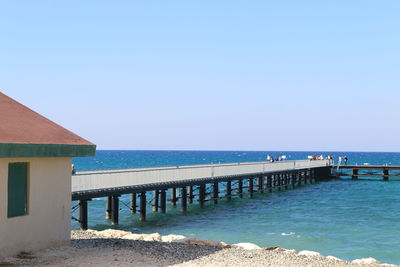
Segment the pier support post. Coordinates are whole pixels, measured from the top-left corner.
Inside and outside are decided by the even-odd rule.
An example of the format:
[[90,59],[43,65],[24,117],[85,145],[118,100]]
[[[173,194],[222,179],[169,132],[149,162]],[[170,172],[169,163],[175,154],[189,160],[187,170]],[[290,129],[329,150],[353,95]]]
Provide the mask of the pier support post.
[[119,221],[119,197],[117,196],[112,196],[112,225],[118,225]]
[[272,177],[273,176],[269,175],[267,177],[267,189],[268,187],[270,194],[272,191]]
[[214,204],[217,204],[218,203],[219,193],[219,184],[218,182],[214,182],[213,185],[213,200]]
[[302,183],[302,179],[301,174],[302,173],[298,172],[296,174],[297,182],[299,183],[297,183],[300,187]]
[[158,212],[159,202],[159,190],[155,190],[154,192],[153,207],[153,212]]
[[388,181],[389,179],[389,175],[388,177],[389,173],[389,170],[388,169],[384,169],[383,172],[384,177],[383,175],[383,181]]
[[160,205],[161,213],[166,213],[166,192],[165,190],[161,190],[160,195]]
[[238,181],[238,193],[240,198],[243,198],[243,181],[244,180],[240,179]]
[[357,180],[358,178],[358,169],[353,169],[352,172],[352,180]]
[[226,196],[228,200],[231,200],[232,196],[232,183],[231,181],[227,181],[226,188]]
[[253,178],[250,178],[248,181],[248,189],[250,199],[252,196],[253,198],[253,191],[254,187]]
[[278,180],[278,190],[281,191],[282,179],[282,174],[279,173],[277,176]]
[[87,230],[88,228],[88,205],[87,201],[89,200],[80,200],[79,203],[79,219],[80,229],[83,230]]
[[264,192],[264,176],[260,176],[259,178],[258,176],[258,191],[262,193]]
[[293,171],[290,175],[291,175],[291,180],[292,188],[294,189],[296,185],[296,175]]
[[172,188],[171,191],[171,204],[172,206],[176,206],[177,196],[176,188]]
[[141,192],[140,195],[140,221],[145,221],[146,219],[146,192]]
[[130,201],[131,205],[130,210],[131,208],[131,213],[136,213],[137,207],[137,200],[136,193],[131,193],[131,196]]
[[288,188],[289,180],[288,174],[286,172],[284,175],[285,190],[289,189]]
[[186,212],[187,210],[187,187],[185,186],[184,185],[181,189],[181,210],[182,212]]
[[204,207],[205,193],[206,189],[205,184],[201,184],[199,187],[199,199],[200,207],[204,208],[202,207]]
[[105,219],[107,220],[111,219],[112,207],[112,198],[113,197],[109,196],[107,197],[106,198],[106,212]]
[[277,182],[277,174],[274,174],[272,180],[273,178],[272,183],[272,188],[275,189],[276,189],[278,183]]
[[189,203],[191,204],[193,203],[194,195],[194,188],[193,186],[189,186]]

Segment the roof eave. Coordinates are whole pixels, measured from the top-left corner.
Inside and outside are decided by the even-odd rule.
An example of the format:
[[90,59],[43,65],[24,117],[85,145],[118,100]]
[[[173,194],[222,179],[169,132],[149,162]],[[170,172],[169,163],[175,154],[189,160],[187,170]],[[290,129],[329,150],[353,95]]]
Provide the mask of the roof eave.
[[95,156],[96,149],[96,145],[92,144],[84,144],[79,145],[75,144],[38,144],[16,143],[0,143],[0,158],[11,158],[34,157],[84,157]]

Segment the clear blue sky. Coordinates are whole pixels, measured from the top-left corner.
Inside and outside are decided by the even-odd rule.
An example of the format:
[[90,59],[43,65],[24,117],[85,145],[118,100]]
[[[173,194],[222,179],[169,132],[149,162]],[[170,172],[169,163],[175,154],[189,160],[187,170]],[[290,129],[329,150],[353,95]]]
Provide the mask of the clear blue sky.
[[0,91],[14,98],[60,124],[97,144],[99,149],[189,149],[244,150],[313,150],[400,151],[400,126],[398,122],[400,94],[400,0],[287,1],[204,1],[0,1]]

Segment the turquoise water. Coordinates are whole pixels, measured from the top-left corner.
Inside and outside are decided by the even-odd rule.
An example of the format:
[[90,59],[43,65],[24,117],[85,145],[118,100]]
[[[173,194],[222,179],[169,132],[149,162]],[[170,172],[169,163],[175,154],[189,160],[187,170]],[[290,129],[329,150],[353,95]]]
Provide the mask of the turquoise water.
[[[265,247],[276,246],[299,250],[314,250],[326,255],[332,255],[348,260],[365,257],[373,257],[383,262],[400,264],[400,195],[400,182],[334,180],[305,186],[293,190],[255,195],[253,199],[235,199],[231,201],[221,200],[218,205],[209,203],[201,210],[197,204],[189,205],[189,212],[185,214],[179,213],[179,208],[167,207],[167,215],[151,213],[149,209],[147,222],[138,222],[138,215],[131,214],[128,208],[129,196],[122,197],[119,229],[145,233],[156,232],[163,234],[173,233],[206,239],[222,240],[228,243],[251,242]],[[368,153],[346,152],[341,153],[325,152],[250,152],[202,151],[98,151],[97,157],[73,159],[78,170],[108,169],[151,166],[170,166],[190,164],[257,161],[264,160],[267,154],[276,155],[285,154],[291,159],[304,159],[309,155],[316,154],[347,155],[349,159],[349,164],[385,164],[400,165],[400,153]],[[95,199],[89,203],[89,227],[93,229],[104,229],[112,226],[104,219],[105,211],[105,199]],[[73,228],[78,228],[77,223],[72,221]]]

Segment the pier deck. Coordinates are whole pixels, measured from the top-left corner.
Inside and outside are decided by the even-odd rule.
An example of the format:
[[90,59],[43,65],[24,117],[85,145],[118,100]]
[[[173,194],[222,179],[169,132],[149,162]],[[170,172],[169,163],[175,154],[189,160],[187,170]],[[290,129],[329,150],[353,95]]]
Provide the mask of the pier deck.
[[325,167],[329,166],[328,161],[322,160],[313,161],[307,160],[298,160],[296,161],[283,161],[271,163],[267,162],[254,162],[236,163],[182,166],[142,168],[92,171],[81,171],[72,176],[72,199],[75,200],[107,196],[111,194],[123,194],[157,189],[168,188],[175,186],[187,185],[207,182],[222,181],[242,177],[254,176],[277,172],[282,172],[314,168]]
[[[146,220],[146,192],[153,191],[152,211],[166,213],[167,190],[171,190],[169,199],[174,207],[179,199],[183,213],[187,210],[187,202],[192,203],[195,197],[202,207],[205,202],[212,200],[215,204],[222,196],[230,199],[234,196],[243,197],[243,189],[247,189],[248,194],[251,198],[254,192],[264,192],[285,189],[308,183],[321,179],[326,179],[330,177],[331,166],[328,160],[298,160],[296,161],[283,161],[271,163],[267,162],[255,162],[197,165],[110,170],[92,171],[84,171],[78,172],[72,176],[72,200],[78,200],[79,216],[77,220],[80,224],[82,229],[88,229],[88,219],[87,204],[92,198],[107,197],[106,210],[106,219],[111,219],[113,224],[118,224],[119,202],[119,197],[124,194],[131,194],[131,203],[130,208],[132,213],[139,211],[141,221]],[[220,184],[224,184],[224,191],[220,190]],[[177,189],[180,189],[180,195],[177,194]],[[140,202],[138,208],[137,197]]]
[[[390,177],[400,177],[400,166],[394,165],[337,165],[332,167],[334,171],[332,174],[337,177],[350,176],[353,180],[357,180],[361,177],[382,177],[384,181],[388,181]],[[390,171],[395,171],[394,173],[390,173]]]

